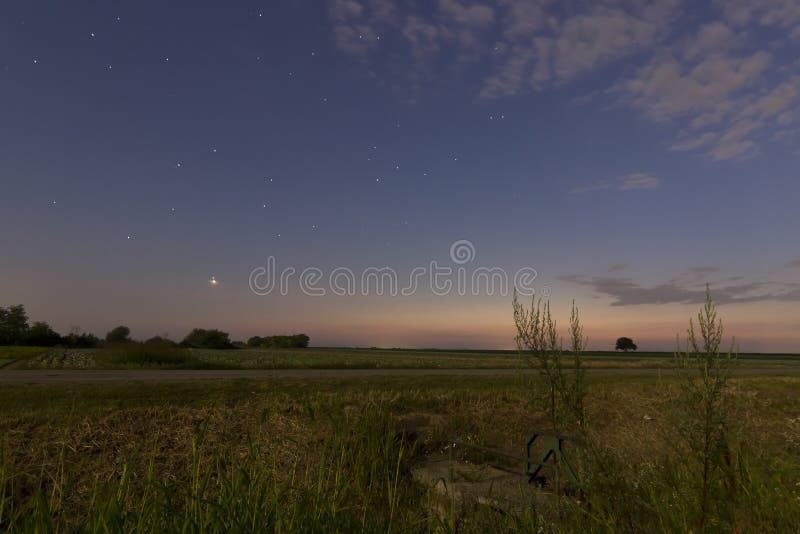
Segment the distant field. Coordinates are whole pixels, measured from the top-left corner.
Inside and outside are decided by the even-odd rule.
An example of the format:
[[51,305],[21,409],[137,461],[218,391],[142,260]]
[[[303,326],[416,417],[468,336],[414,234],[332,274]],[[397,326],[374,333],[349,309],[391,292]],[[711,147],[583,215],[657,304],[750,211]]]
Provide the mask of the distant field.
[[[527,364],[516,351],[440,350],[334,348],[218,350],[196,349],[155,350],[137,345],[104,349],[50,349],[23,347],[0,347],[0,367],[24,369],[311,369],[456,369],[516,368]],[[658,368],[671,366],[672,353],[646,352],[626,353],[604,352],[587,352],[585,356],[587,366],[595,368]],[[738,365],[745,367],[767,367],[800,366],[800,355],[786,354],[741,354]]]

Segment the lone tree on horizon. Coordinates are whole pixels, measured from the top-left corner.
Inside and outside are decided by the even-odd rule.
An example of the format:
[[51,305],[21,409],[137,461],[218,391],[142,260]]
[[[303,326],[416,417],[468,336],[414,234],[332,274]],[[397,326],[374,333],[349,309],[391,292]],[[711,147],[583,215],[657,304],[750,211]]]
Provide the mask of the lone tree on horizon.
[[625,337],[619,337],[616,342],[615,350],[619,351],[620,350],[627,352],[630,350],[637,351],[637,346],[631,338]]

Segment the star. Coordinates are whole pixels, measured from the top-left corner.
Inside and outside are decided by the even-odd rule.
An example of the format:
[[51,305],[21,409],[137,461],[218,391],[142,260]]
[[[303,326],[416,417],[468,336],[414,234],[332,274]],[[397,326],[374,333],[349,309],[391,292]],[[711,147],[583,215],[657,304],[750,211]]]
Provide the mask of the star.
[[278,232],[276,235],[277,238],[280,238],[281,236],[280,232],[279,234]]
[[127,240],[131,240],[133,239],[133,235],[127,235]]
[[376,182],[380,182],[380,178],[376,178]]
[[38,58],[34,58],[33,61],[34,64],[38,64]]
[[212,286],[216,286],[220,283],[216,280],[215,276],[211,276],[209,283]]
[[267,203],[263,203],[263,206],[261,207],[266,208],[268,207],[268,204]]
[[95,37],[95,33],[94,32],[90,32],[90,34],[89,34],[91,38],[94,38]]
[[112,69],[112,65],[109,64],[107,67],[109,71],[110,70]]
[[172,207],[170,210],[170,213],[173,214],[176,212],[176,208]]
[[58,204],[57,203],[56,199],[55,201],[54,199],[51,204],[54,205]]
[[311,56],[315,56],[315,51],[311,51]]
[[180,162],[177,162],[176,167],[179,168],[182,166],[182,162],[178,161]]
[[169,62],[169,57],[165,57],[164,60],[164,62]]
[[316,230],[317,229],[317,225],[312,225],[312,230]]

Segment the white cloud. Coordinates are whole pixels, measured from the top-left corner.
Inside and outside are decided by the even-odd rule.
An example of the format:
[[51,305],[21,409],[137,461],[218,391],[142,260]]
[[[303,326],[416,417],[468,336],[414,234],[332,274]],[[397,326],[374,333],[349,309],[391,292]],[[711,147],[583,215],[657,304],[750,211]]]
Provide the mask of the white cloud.
[[[446,68],[477,63],[486,72],[475,92],[482,98],[500,98],[562,85],[626,59],[626,74],[608,91],[653,121],[674,124],[677,134],[669,149],[684,152],[700,151],[717,160],[747,156],[756,152],[762,142],[788,137],[800,124],[800,60],[795,59],[800,30],[800,0],[715,0],[703,14],[686,15],[687,0],[575,0],[567,4],[552,0],[329,0],[335,40],[341,50],[364,61],[382,61],[391,72],[401,72],[414,87]],[[378,55],[385,43],[392,43],[391,53]],[[767,30],[770,42],[762,41]]]
[[726,25],[720,21],[714,21],[703,26],[698,32],[696,38],[689,40],[686,44],[684,53],[686,57],[692,59],[712,53],[718,53],[731,48],[735,45],[737,41],[736,34]]
[[709,145],[718,139],[719,135],[714,132],[707,132],[699,136],[680,138],[669,148],[674,151],[691,151]]
[[550,83],[562,83],[599,68],[612,61],[632,54],[653,45],[663,37],[676,12],[678,0],[652,0],[648,2],[632,2],[608,0],[592,2],[578,2],[568,17],[557,16],[557,5],[544,1],[506,0],[500,3],[507,9],[503,34],[504,42],[509,43],[508,52],[501,57],[495,72],[488,78],[480,95],[486,97],[495,97],[513,94],[531,88],[540,88]]
[[[795,70],[796,66],[779,63],[778,54],[743,45],[729,26],[718,21],[703,26],[690,38],[656,56],[633,76],[616,85],[616,89],[627,101],[655,121],[687,121],[688,131],[683,129],[670,149],[678,151],[704,150],[715,160],[749,156],[756,152],[763,130],[777,123],[786,130],[798,119],[800,76],[793,75],[776,83],[774,73]],[[747,6],[734,5],[727,16],[730,25],[754,16]]]
[[623,191],[627,190],[646,189],[653,189],[659,187],[659,182],[658,178],[652,175],[643,173],[634,173],[626,176],[620,179],[619,189]]
[[574,186],[570,189],[570,193],[579,194],[603,190],[615,189],[621,191],[625,191],[647,189],[654,189],[660,186],[660,180],[652,174],[644,173],[634,173],[618,178],[616,182],[601,180],[589,184]]
[[795,31],[800,23],[800,3],[795,0],[716,0],[716,4],[720,7],[724,18],[732,25],[739,27],[751,24],[757,24],[762,26],[789,29]]

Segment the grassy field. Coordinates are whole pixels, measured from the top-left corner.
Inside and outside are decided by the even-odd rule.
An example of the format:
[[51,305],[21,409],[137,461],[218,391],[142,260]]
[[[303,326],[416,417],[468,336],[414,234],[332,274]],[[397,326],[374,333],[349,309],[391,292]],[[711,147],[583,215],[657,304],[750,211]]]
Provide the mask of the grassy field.
[[[218,350],[195,349],[166,349],[133,345],[101,349],[42,349],[22,347],[0,347],[0,362],[5,361],[8,368],[34,369],[61,369],[65,368],[102,369],[286,369],[295,368],[324,369],[420,368],[425,369],[515,368],[525,364],[515,351],[470,351],[330,348]],[[672,353],[635,353],[589,352],[584,355],[588,367],[604,368],[669,367],[672,363]],[[780,354],[742,354],[738,364],[745,367],[775,367],[800,365],[800,355]]]
[[0,369],[17,361],[25,361],[31,359],[35,359],[51,350],[52,349],[37,347],[13,346],[0,346]]
[[[435,494],[412,479],[410,470],[457,439],[520,454],[531,430],[545,426],[544,391],[528,378],[440,378],[346,379],[241,381],[203,384],[7,387],[0,389],[0,529],[15,532],[42,531],[327,531],[466,532],[508,531],[534,532],[697,531],[696,465],[676,433],[680,389],[673,378],[607,377],[591,379],[586,411],[597,453],[586,466],[592,478],[584,495],[542,501],[514,513],[503,513],[475,502],[459,506],[437,503]],[[731,482],[714,489],[719,493],[706,532],[796,532],[800,527],[800,379],[775,376],[731,380],[733,442],[736,469]],[[412,429],[407,422],[419,418],[429,423]]]

